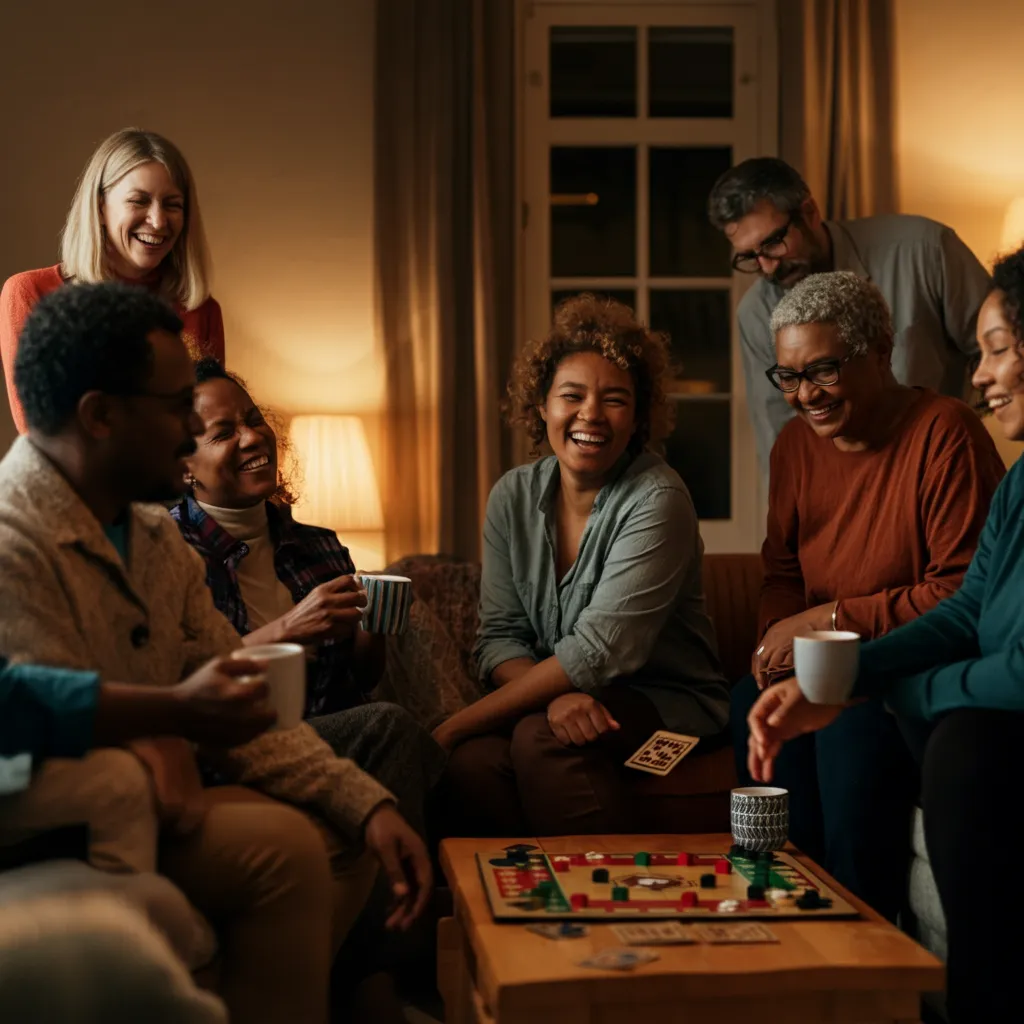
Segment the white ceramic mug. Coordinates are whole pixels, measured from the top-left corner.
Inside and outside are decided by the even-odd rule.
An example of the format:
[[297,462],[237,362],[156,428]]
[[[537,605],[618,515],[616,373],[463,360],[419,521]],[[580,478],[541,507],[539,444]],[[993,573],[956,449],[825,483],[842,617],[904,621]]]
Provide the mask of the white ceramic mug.
[[306,697],[306,652],[302,646],[294,643],[278,643],[257,646],[243,647],[232,652],[232,657],[238,659],[257,659],[266,663],[264,675],[268,690],[268,705],[277,712],[277,720],[272,729],[283,730],[293,728],[302,723]]
[[813,631],[793,638],[793,650],[795,674],[801,691],[808,701],[815,704],[843,704],[848,700],[856,682],[859,666],[860,636],[854,631]]

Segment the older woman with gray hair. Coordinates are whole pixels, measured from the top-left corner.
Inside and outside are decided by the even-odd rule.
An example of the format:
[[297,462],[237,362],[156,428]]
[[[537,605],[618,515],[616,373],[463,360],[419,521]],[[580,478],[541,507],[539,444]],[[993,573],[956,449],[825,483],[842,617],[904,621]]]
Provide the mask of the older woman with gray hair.
[[[792,674],[792,640],[807,630],[842,629],[873,639],[922,614],[959,589],[1004,468],[989,434],[967,404],[931,391],[899,385],[892,372],[893,329],[885,300],[874,285],[846,271],[811,275],[787,293],[771,315],[777,362],[764,372],[797,414],[782,430],[771,454],[771,481],[760,612],[761,642],[754,656],[751,677],[737,685],[732,694],[732,721],[739,776],[748,785],[746,717],[761,688]],[[842,883],[891,920],[899,912],[908,853],[910,815],[917,788],[915,767],[892,717],[876,701],[850,710],[828,728],[787,744],[776,765],[775,779],[790,791],[791,839]]]

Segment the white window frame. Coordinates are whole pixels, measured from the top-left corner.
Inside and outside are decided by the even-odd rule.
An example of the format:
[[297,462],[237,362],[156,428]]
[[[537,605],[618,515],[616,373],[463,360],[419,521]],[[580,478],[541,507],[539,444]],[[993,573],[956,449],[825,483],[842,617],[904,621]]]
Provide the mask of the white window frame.
[[[740,298],[754,280],[750,275],[734,274],[727,278],[651,278],[646,275],[648,255],[647,216],[638,216],[637,276],[629,278],[550,278],[550,212],[548,194],[548,154],[550,145],[638,145],[637,211],[647,210],[647,147],[651,145],[729,145],[735,162],[757,155],[776,155],[778,146],[777,0],[517,0],[517,206],[522,216],[517,241],[517,338],[541,337],[550,325],[550,289],[580,287],[635,288],[638,316],[647,319],[647,287],[695,289],[728,285],[731,295],[731,519],[701,521],[701,533],[708,552],[758,551],[763,538],[766,502],[748,413],[735,310]],[[638,46],[638,118],[549,118],[547,33],[551,25],[652,25],[664,26],[733,26],[735,34],[734,83],[735,108],[733,118],[646,118],[647,46]],[[674,401],[701,401],[699,396],[685,396]],[[526,457],[525,445],[516,452],[520,460]]]

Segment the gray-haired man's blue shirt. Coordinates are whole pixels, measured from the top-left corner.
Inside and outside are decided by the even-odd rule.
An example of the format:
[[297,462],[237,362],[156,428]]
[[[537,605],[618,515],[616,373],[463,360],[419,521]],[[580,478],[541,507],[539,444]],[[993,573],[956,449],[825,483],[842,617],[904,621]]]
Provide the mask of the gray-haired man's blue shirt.
[[644,453],[634,459],[624,458],[615,478],[599,492],[580,542],[576,561],[560,581],[556,577],[554,516],[560,476],[558,460],[551,456],[509,472],[492,488],[484,528],[479,632],[475,648],[481,679],[486,682],[499,664],[522,656],[538,660],[555,655],[575,687],[598,698],[607,686],[628,685],[650,697],[667,728],[700,736],[718,732],[728,720],[728,696],[719,667],[713,628],[704,606],[701,568],[703,547],[692,502],[682,479],[658,456]]
[[[895,339],[892,364],[894,375],[901,383],[928,388],[961,399],[965,397],[967,359],[978,350],[975,334],[977,313],[991,285],[988,273],[951,228],[920,216],[892,215],[825,224],[833,244],[833,270],[849,270],[877,285],[891,309]],[[776,363],[774,338],[769,327],[771,314],[785,293],[783,289],[761,277],[745,295],[738,306],[738,321],[748,403],[761,469],[767,477],[770,451],[781,429],[794,414],[783,395],[767,379],[764,371]]]

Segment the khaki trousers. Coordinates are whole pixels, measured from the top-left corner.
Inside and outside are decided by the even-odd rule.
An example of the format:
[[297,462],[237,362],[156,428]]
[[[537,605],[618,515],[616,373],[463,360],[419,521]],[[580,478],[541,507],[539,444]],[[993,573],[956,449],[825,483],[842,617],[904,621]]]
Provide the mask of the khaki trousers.
[[377,872],[377,862],[367,854],[347,860],[339,840],[299,810],[242,787],[226,786],[204,790],[207,810],[200,828],[188,836],[161,844],[160,868],[214,924],[222,943],[221,969],[217,990],[229,1008],[232,1024],[324,1024],[327,1019],[329,972],[336,951],[365,904]]
[[365,904],[377,873],[377,862],[367,854],[354,857],[331,831],[299,810],[239,786],[214,787],[203,791],[206,811],[200,826],[184,838],[162,838],[157,866],[157,827],[148,775],[141,762],[125,750],[100,749],[80,760],[54,759],[36,771],[29,791],[0,798],[0,843],[13,843],[58,826],[86,822],[90,830],[89,860],[94,866],[108,872],[150,872],[156,869],[176,884],[216,929],[221,952],[217,989],[230,1010],[232,1024],[323,1024],[327,1021],[330,966],[339,946]]

